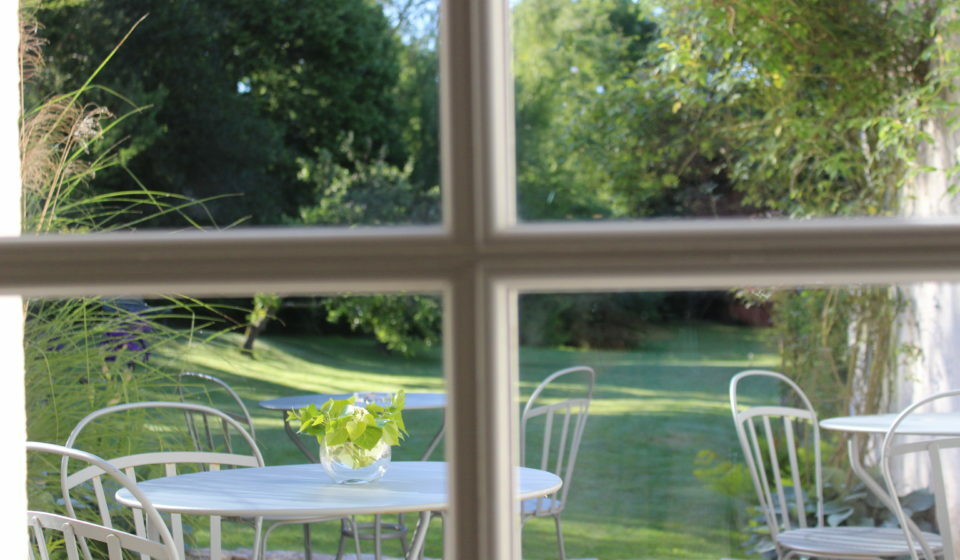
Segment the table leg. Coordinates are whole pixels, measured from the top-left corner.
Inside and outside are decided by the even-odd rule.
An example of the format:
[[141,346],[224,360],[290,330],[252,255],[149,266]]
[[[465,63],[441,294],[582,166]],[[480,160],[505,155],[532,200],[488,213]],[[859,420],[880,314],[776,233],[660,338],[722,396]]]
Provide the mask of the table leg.
[[[865,435],[869,437],[869,434],[853,433],[851,438],[847,442],[851,468],[856,476],[862,481],[869,491],[873,493],[890,511],[891,513],[895,513],[897,507],[894,502],[897,496],[890,496],[884,487],[879,484],[866,470],[860,461],[857,449],[861,448],[861,438]],[[917,525],[907,516],[906,520],[909,530],[915,535],[919,535],[921,531]]]
[[437,432],[432,439],[424,453],[422,455],[420,459],[422,461],[428,460],[431,455],[442,439],[445,432],[445,414],[441,412],[442,416],[441,421],[441,425]]
[[418,560],[422,557],[424,548],[426,535],[428,530],[431,518],[431,511],[420,512],[419,517],[409,549],[407,551],[406,560]]
[[290,425],[287,419],[287,411],[281,411],[284,429],[289,438],[307,458],[311,463],[319,463],[319,459],[317,455],[312,452],[306,447],[297,434]]

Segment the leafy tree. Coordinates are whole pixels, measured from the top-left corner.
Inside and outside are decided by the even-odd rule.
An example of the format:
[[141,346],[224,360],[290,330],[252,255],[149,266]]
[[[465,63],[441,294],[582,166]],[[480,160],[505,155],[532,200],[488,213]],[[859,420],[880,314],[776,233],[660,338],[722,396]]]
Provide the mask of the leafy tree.
[[[39,13],[49,45],[50,70],[38,92],[61,90],[87,76],[124,29],[145,14],[150,14],[101,77],[102,85],[151,108],[111,136],[117,141],[136,130],[120,151],[125,166],[150,188],[199,198],[224,197],[208,204],[210,217],[195,209],[194,219],[222,226],[244,220],[254,223],[278,223],[283,216],[295,216],[300,205],[310,202],[310,185],[298,180],[299,160],[316,157],[322,151],[336,154],[342,135],[350,132],[373,152],[383,150],[387,159],[398,165],[405,161],[394,91],[399,76],[398,43],[379,7],[374,3],[339,0],[314,1],[184,0],[81,0],[46,4]],[[121,173],[108,174],[97,179],[97,187],[107,190],[125,189],[130,180]],[[118,104],[115,96],[95,99],[109,106]]]

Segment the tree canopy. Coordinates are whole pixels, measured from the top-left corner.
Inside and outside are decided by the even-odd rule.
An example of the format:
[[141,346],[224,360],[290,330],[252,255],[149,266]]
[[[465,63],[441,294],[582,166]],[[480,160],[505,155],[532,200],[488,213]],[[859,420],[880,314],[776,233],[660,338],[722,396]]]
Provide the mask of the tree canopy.
[[[37,94],[66,90],[87,77],[134,22],[147,16],[97,80],[105,90],[98,102],[118,113],[124,104],[150,106],[115,132],[126,168],[152,190],[186,194],[198,200],[224,197],[207,203],[208,216],[197,206],[193,217],[202,223],[225,226],[242,220],[252,224],[277,224],[285,217],[297,216],[301,205],[313,203],[313,185],[301,178],[303,166],[328,154],[345,166],[350,163],[339,149],[347,134],[353,137],[354,149],[402,167],[408,159],[402,135],[403,116],[396,92],[399,83],[401,44],[378,4],[364,1],[135,0],[83,0],[44,4],[38,14],[47,40],[48,70]],[[103,190],[128,188],[130,177],[117,172],[96,182]]]

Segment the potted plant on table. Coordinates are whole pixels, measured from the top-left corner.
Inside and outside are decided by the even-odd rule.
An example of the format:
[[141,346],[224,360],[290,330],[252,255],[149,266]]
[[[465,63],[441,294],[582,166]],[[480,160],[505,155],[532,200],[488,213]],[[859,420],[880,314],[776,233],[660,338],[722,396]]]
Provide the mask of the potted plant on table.
[[298,432],[315,436],[319,442],[321,464],[329,476],[336,482],[342,484],[361,484],[376,481],[384,475],[391,460],[391,446],[397,445],[407,435],[402,417],[405,398],[403,390],[394,394],[387,405],[369,401],[358,401],[356,395],[340,400],[330,399],[318,408],[312,404],[302,409],[289,412],[289,420],[300,422]]

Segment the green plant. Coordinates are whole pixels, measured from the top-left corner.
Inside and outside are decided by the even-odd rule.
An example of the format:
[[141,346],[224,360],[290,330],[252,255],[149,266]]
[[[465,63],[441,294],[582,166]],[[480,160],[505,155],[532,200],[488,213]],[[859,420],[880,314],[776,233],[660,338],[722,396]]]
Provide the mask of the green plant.
[[339,446],[335,459],[354,468],[362,468],[370,465],[378,458],[372,451],[382,442],[395,447],[407,434],[401,413],[405,403],[405,393],[401,390],[393,396],[389,405],[383,406],[369,401],[362,405],[356,404],[356,396],[338,400],[330,399],[318,408],[312,404],[302,409],[288,413],[288,420],[300,422],[298,432],[315,436],[320,444],[332,448]]

